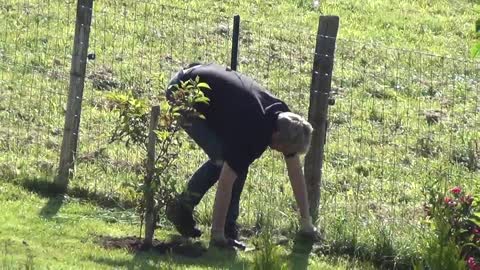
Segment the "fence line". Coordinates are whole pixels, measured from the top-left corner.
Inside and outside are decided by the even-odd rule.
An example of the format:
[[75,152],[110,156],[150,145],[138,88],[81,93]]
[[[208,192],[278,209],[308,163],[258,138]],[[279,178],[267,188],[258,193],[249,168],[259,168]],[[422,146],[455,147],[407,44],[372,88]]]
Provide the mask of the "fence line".
[[[475,189],[472,183],[479,180],[480,137],[479,87],[480,63],[469,60],[441,56],[341,38],[337,38],[332,90],[336,103],[330,108],[319,223],[333,242],[367,244],[376,233],[385,233],[398,241],[404,237],[414,245],[416,233],[420,230],[424,192],[435,180],[446,186],[462,184]],[[126,200],[132,200],[143,157],[140,152],[117,143],[108,144],[110,135],[118,120],[106,95],[112,92],[131,92],[154,101],[161,95],[171,75],[181,67],[192,61],[230,63],[233,18],[201,13],[138,1],[124,6],[103,2],[95,2],[89,54],[96,57],[88,61],[76,173],[71,186]],[[53,2],[30,1],[27,3],[15,2],[11,8],[25,13],[21,18],[13,18],[9,12],[1,12],[0,50],[0,151],[5,153],[0,159],[0,178],[9,179],[54,174],[57,162],[64,113],[73,28],[73,1],[53,8]],[[302,115],[307,116],[309,86],[316,34],[284,28],[263,29],[254,22],[242,21],[240,27],[238,68],[240,72],[250,75],[289,104],[292,109]],[[245,187],[240,223],[251,229],[262,220],[262,212],[272,211],[281,228],[289,228],[294,220],[294,204],[279,154],[270,153],[254,164]],[[185,154],[179,160],[176,179],[180,187],[205,157],[186,137],[187,143],[182,150]],[[198,208],[200,224],[209,224],[212,194],[208,195]]]

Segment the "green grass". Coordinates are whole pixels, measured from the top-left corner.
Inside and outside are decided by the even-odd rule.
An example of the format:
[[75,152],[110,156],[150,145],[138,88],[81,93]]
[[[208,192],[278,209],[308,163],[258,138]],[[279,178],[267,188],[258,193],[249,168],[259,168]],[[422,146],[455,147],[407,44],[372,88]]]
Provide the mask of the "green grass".
[[[73,198],[66,199],[41,197],[16,185],[5,183],[0,185],[0,210],[2,214],[0,221],[0,241],[1,245],[0,268],[5,269],[113,269],[246,269],[252,262],[252,253],[240,253],[236,255],[227,252],[209,251],[200,258],[195,259],[183,257],[178,255],[160,255],[149,252],[134,254],[130,253],[125,250],[109,250],[102,248],[98,242],[98,237],[104,235],[117,237],[138,235],[138,224],[132,223],[131,213],[114,209],[103,209],[84,201]],[[318,258],[310,264],[315,269],[345,269],[349,262],[344,259],[338,259],[334,261]],[[158,230],[156,235],[158,239],[169,240],[173,233],[168,230]],[[292,262],[304,260],[301,253],[290,257]],[[288,256],[286,250],[282,249],[282,256]]]
[[[319,13],[339,15],[341,23],[332,85],[337,104],[331,108],[319,225],[326,233],[326,245],[320,249],[329,257],[325,261],[313,255],[310,261],[322,269],[329,263],[338,268],[352,268],[342,260],[337,264],[331,261],[338,255],[387,267],[407,267],[422,251],[429,230],[421,223],[425,188],[437,182],[443,187],[461,183],[474,192],[479,192],[480,145],[479,78],[478,62],[463,59],[474,39],[473,26],[480,10],[480,5],[474,1],[391,1],[387,0],[361,1],[351,0],[323,1],[320,10],[312,10],[309,1],[225,1],[217,3],[201,0],[190,1],[187,8],[184,1],[169,1],[179,8],[160,5],[162,1],[136,1],[121,5],[113,2],[96,2],[89,51],[96,54],[96,59],[88,63],[77,168],[71,183],[71,197],[88,197],[92,204],[68,201],[51,219],[40,218],[38,213],[48,202],[15,186],[38,186],[35,179],[52,179],[58,162],[67,92],[75,5],[57,1],[4,1],[0,3],[0,156],[0,177],[9,197],[18,192],[21,200],[1,199],[3,213],[11,213],[0,231],[3,239],[11,241],[10,263],[22,266],[28,255],[20,240],[25,240],[31,246],[35,264],[57,268],[85,264],[85,268],[129,266],[133,263],[161,263],[165,260],[154,256],[138,259],[120,251],[105,251],[92,243],[88,233],[115,235],[133,235],[138,227],[129,207],[136,197],[135,186],[142,179],[136,174],[143,159],[142,151],[107,142],[118,119],[104,95],[112,91],[130,91],[156,102],[171,75],[182,65],[195,60],[229,64],[232,14],[238,13],[242,16],[239,70],[253,76],[304,116],[307,112],[311,62]],[[266,215],[273,216],[275,233],[292,237],[297,227],[294,200],[279,156],[269,152],[251,169],[242,199],[241,223],[248,228],[263,226]],[[175,180],[180,188],[205,157],[190,141],[181,149]],[[205,228],[209,227],[213,197],[211,192],[198,208],[198,219]],[[107,224],[103,215],[111,211],[124,216],[119,224]],[[71,249],[60,248],[49,240],[60,231],[66,235],[55,239]],[[185,263],[205,267],[217,259],[205,258],[204,262],[194,261]],[[108,210],[112,205],[126,207],[125,214],[119,210]],[[52,262],[48,254],[56,254],[59,262]],[[247,255],[242,262],[249,264],[252,258]],[[94,255],[101,256],[102,263],[95,261]],[[32,226],[24,225],[23,219],[31,221]],[[183,268],[183,262],[169,264]],[[16,213],[25,213],[23,218],[15,217]],[[78,229],[77,223],[90,230]],[[167,233],[160,230],[160,239]],[[78,244],[82,247],[75,256]]]

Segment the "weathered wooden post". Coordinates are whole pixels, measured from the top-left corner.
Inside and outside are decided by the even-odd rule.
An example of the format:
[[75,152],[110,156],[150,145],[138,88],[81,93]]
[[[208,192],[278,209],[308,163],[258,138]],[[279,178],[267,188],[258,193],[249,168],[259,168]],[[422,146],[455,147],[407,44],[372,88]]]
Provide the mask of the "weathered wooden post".
[[92,15],[93,0],[78,0],[77,3],[75,32],[70,74],[69,93],[66,111],[63,137],[58,174],[55,180],[55,184],[59,192],[66,192],[68,185],[70,176],[72,175],[74,168],[74,161],[76,156],[79,133],[79,129],[85,77],[86,71],[86,66],[89,42],[89,38]]
[[144,247],[150,247],[152,246],[155,228],[155,214],[154,210],[155,206],[154,199],[154,193],[152,189],[152,182],[154,178],[155,170],[155,160],[156,156],[155,151],[155,147],[157,138],[155,132],[157,128],[158,123],[160,114],[160,106],[153,106],[151,112],[147,150],[146,175],[144,181],[144,185],[145,189],[144,193],[145,205],[145,232]]
[[319,22],[313,66],[310,93],[310,101],[308,118],[314,129],[311,147],[305,158],[305,163],[304,168],[310,206],[310,213],[315,220],[318,216],[318,212],[320,199],[320,192],[322,177],[322,171],[324,151],[324,145],[326,141],[327,118],[333,67],[336,39],[339,26],[339,16],[321,16]]

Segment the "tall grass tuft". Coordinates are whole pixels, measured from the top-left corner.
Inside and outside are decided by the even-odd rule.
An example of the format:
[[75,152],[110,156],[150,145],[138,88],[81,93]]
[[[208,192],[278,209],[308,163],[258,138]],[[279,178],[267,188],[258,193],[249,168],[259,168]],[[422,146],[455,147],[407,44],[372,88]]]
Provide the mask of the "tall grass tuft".
[[273,232],[271,224],[267,224],[265,228],[261,233],[256,243],[258,250],[254,257],[252,266],[252,270],[279,270],[288,269],[288,264],[284,261],[285,255],[282,250],[281,247],[277,246],[273,238]]

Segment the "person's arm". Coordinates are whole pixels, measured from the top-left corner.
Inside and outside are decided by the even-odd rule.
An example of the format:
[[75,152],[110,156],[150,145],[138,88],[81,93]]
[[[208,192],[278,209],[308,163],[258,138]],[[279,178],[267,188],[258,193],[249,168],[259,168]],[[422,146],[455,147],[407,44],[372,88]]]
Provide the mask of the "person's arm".
[[298,155],[295,155],[291,157],[285,157],[285,160],[293,192],[299,209],[300,215],[300,220],[302,232],[303,231],[307,233],[312,233],[316,231],[316,230],[312,223],[312,219],[309,210],[309,204],[305,181],[301,164],[300,159]]
[[231,196],[233,184],[237,177],[237,175],[229,165],[225,162],[224,162],[219,178],[218,183],[214,205],[213,213],[212,230],[211,228],[212,239],[219,241],[227,241],[224,234],[225,222],[227,213],[231,200]]

